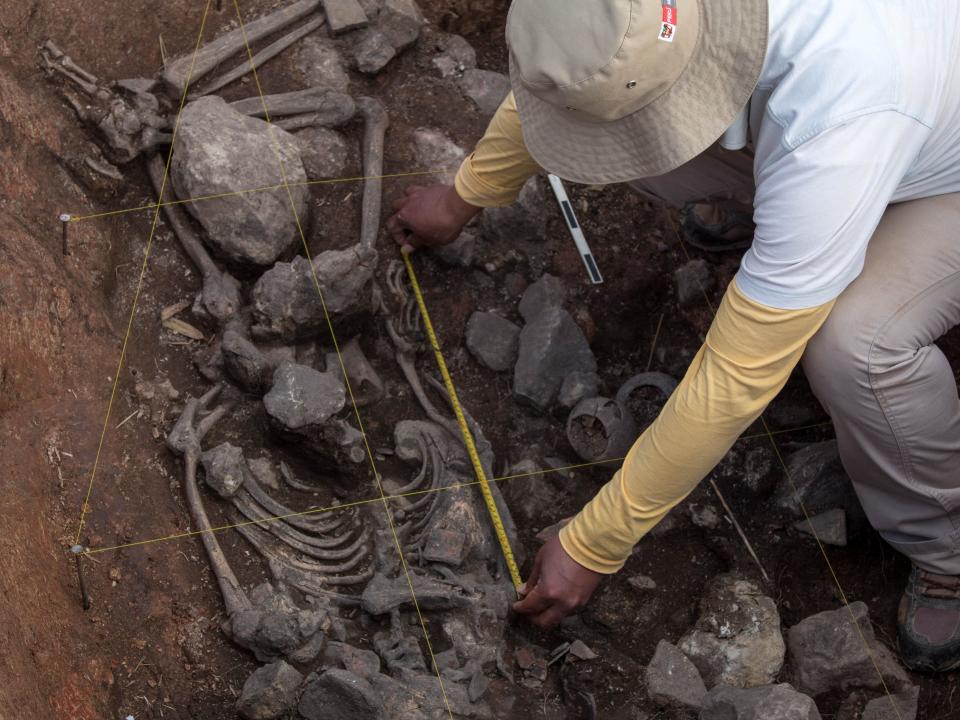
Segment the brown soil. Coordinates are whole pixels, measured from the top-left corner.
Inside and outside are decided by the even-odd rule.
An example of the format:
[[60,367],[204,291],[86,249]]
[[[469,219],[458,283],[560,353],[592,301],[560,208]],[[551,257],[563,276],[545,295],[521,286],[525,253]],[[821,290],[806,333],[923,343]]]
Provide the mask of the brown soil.
[[[160,65],[158,35],[171,55],[194,48],[203,3],[174,0],[149,5],[88,0],[31,0],[7,4],[0,18],[0,249],[0,465],[6,493],[0,518],[0,582],[5,608],[0,614],[0,718],[204,718],[234,718],[233,702],[254,662],[223,638],[221,601],[196,538],[107,552],[84,563],[93,607],[83,612],[70,553],[95,460],[99,462],[82,540],[95,548],[183,532],[190,524],[179,487],[180,465],[162,445],[178,402],[206,387],[191,361],[199,346],[160,328],[159,309],[194,295],[198,277],[163,224],[154,240],[102,451],[97,447],[153,216],[139,212],[72,225],[73,255],[61,256],[58,214],[106,211],[150,202],[149,183],[136,163],[125,171],[128,182],[117,183],[89,174],[82,162],[93,141],[36,65],[36,46],[50,37],[88,69],[108,79],[152,75]],[[480,422],[504,466],[531,455],[571,457],[560,418],[540,418],[512,402],[508,377],[481,369],[462,350],[465,321],[475,309],[513,309],[523,289],[541,269],[561,276],[574,291],[570,306],[593,344],[608,397],[629,376],[648,367],[656,328],[662,323],[650,368],[680,377],[710,324],[708,305],[680,309],[672,298],[672,270],[687,259],[673,230],[673,215],[620,188],[571,188],[571,194],[607,282],[591,287],[558,214],[552,217],[546,244],[523,249],[523,262],[507,262],[493,277],[477,270],[451,270],[424,256],[416,259],[434,319],[464,403]],[[757,574],[727,522],[710,531],[694,526],[686,506],[636,551],[625,571],[607,581],[581,619],[547,634],[518,622],[511,627],[511,644],[530,641],[549,649],[576,635],[600,654],[600,661],[565,666],[509,714],[549,718],[588,717],[582,693],[593,694],[599,718],[662,717],[645,697],[638,676],[660,638],[675,640],[692,622],[702,586],[721,571]],[[391,114],[385,172],[405,172],[414,165],[408,136],[417,126],[437,126],[466,147],[482,133],[486,120],[430,67],[433,30],[374,81],[355,80],[354,89],[380,96]],[[776,583],[771,591],[788,626],[809,614],[839,605],[829,572],[809,541],[770,523],[736,483],[747,450],[769,442],[762,438],[740,442],[715,475]],[[881,637],[892,638],[894,610],[908,565],[871,533],[829,553],[848,599],[867,601]],[[506,3],[493,0],[423,0],[424,9],[437,28],[465,34],[478,50],[479,66],[505,71],[502,31]],[[313,249],[350,245],[358,232],[359,185],[328,185],[314,189],[319,221]],[[522,544],[532,559],[538,531],[574,513],[610,475],[603,468],[549,476],[556,503],[520,528]],[[799,373],[767,414],[774,431],[815,424],[825,419]],[[954,709],[955,675],[920,681],[922,719],[960,717]],[[413,407],[409,397],[375,414],[368,429],[374,446],[390,445],[393,423]],[[297,88],[298,78],[287,54],[263,68],[260,79],[267,93]],[[181,399],[144,398],[136,383],[168,378]],[[783,446],[830,437],[823,427],[779,436]],[[710,257],[723,287],[736,270],[738,256]],[[659,589],[642,595],[625,581],[638,572],[654,578]],[[208,21],[207,39],[231,22],[232,2]],[[389,357],[372,326],[362,340],[371,357]],[[256,403],[245,403],[234,417],[263,430]],[[360,480],[340,498],[372,496],[369,480]],[[231,557],[240,561],[246,552],[239,538],[223,535]],[[704,485],[689,502],[721,508]],[[242,5],[248,18],[275,3],[253,0]],[[484,257],[505,258],[513,247],[484,247]],[[944,341],[952,358],[960,357],[960,335]],[[240,570],[252,582],[259,570],[248,561]],[[386,194],[398,194],[405,183],[388,180]],[[230,90],[237,97],[254,92],[246,85]],[[647,398],[638,398],[635,410],[649,412]],[[394,252],[384,238],[383,257]]]

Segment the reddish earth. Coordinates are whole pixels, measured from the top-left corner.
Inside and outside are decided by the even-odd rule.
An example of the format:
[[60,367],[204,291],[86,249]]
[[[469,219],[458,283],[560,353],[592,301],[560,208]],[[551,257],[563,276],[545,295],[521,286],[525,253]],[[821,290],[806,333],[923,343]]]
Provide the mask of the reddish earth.
[[[142,204],[151,198],[142,170],[132,168],[120,184],[87,173],[81,161],[92,140],[36,65],[36,46],[50,37],[88,69],[108,79],[153,74],[160,65],[159,35],[170,53],[186,52],[195,44],[203,3],[177,0],[151,5],[90,0],[35,0],[8,4],[0,18],[0,453],[4,495],[0,517],[0,718],[194,718],[234,718],[233,702],[254,662],[224,639],[219,628],[221,604],[197,539],[162,542],[95,556],[85,564],[93,608],[84,613],[70,554],[93,466],[152,217],[145,211],[71,225],[73,255],[62,257],[57,214],[98,212]],[[571,192],[607,282],[590,287],[558,215],[550,220],[550,239],[531,259],[575,289],[571,305],[591,339],[609,389],[646,366],[679,376],[710,323],[708,306],[679,309],[672,298],[672,270],[687,259],[673,229],[673,215],[620,188],[575,188]],[[111,412],[82,539],[95,548],[183,532],[190,524],[178,487],[179,464],[162,446],[173,403],[144,400],[134,392],[137,381],[167,378],[182,396],[205,386],[191,363],[195,348],[160,328],[159,309],[193,295],[197,276],[164,226],[157,234]],[[637,677],[660,638],[675,640],[692,622],[703,583],[730,568],[754,576],[754,568],[726,524],[711,532],[693,525],[684,509],[675,528],[645,540],[624,571],[605,584],[575,630],[602,658],[553,675],[522,711],[546,718],[584,717],[579,691],[594,693],[601,718],[656,717]],[[511,307],[533,277],[526,263],[508,263],[493,278],[477,270],[451,270],[423,257],[417,263],[463,401],[484,427],[501,463],[520,461],[533,444],[548,454],[571,457],[560,423],[515,410],[508,380],[480,367],[461,352],[465,320],[475,308]],[[485,121],[457,91],[430,72],[429,34],[374,81],[354,85],[382,98],[391,114],[386,173],[411,169],[410,132],[418,126],[437,126],[466,147],[483,132]],[[716,475],[769,571],[785,625],[839,604],[834,583],[811,543],[769,528],[761,508],[738,496],[733,473]],[[867,601],[881,638],[892,637],[894,610],[908,565],[871,534],[829,554],[848,598]],[[436,27],[463,33],[477,49],[480,67],[505,70],[502,28],[506,3],[489,0],[434,0],[421,3]],[[536,551],[536,532],[575,512],[608,477],[608,470],[593,469],[548,477],[555,503],[519,529],[528,557]],[[314,189],[324,211],[317,244],[340,246],[352,243],[358,226],[359,187],[328,185]],[[799,373],[767,414],[774,431],[820,423],[824,417]],[[921,719],[953,718],[957,678],[921,679]],[[267,92],[297,87],[296,72],[284,57],[266,66],[260,78]],[[514,623],[510,642],[526,639],[549,649],[568,636]],[[777,436],[782,446],[830,437],[828,427]],[[642,596],[625,583],[635,573],[652,576],[658,592]],[[710,257],[722,285],[736,270],[737,256]],[[398,406],[370,426],[371,436],[387,440]],[[232,3],[210,19],[208,38],[230,21]],[[739,443],[734,469],[746,450],[770,442],[762,437]],[[943,342],[954,361],[960,354],[960,337],[955,333]],[[706,486],[689,502],[717,506]],[[271,2],[247,2],[247,15],[267,9]],[[404,183],[389,181],[387,195],[399,193]],[[243,551],[235,538],[226,541],[235,557]],[[493,246],[491,258],[512,249]]]

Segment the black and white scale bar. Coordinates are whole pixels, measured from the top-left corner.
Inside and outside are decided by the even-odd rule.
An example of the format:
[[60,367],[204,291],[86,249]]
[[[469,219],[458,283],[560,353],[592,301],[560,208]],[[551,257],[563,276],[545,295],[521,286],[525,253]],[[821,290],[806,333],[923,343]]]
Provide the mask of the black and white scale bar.
[[581,256],[590,279],[593,284],[600,284],[604,282],[586,239],[577,219],[564,186],[560,178],[553,174],[548,174],[548,179],[562,211],[563,216],[570,233]]

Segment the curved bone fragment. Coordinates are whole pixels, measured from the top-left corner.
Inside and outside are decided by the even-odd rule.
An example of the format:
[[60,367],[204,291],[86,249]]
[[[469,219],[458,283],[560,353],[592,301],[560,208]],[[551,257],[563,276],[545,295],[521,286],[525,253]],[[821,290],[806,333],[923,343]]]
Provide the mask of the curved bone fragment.
[[[349,528],[342,534],[329,538],[317,537],[298,531],[287,525],[285,520],[275,519],[254,503],[248,502],[239,497],[233,506],[246,518],[256,523],[279,539],[305,555],[319,559],[339,559],[346,556],[343,549],[333,550],[354,540],[354,528]],[[369,539],[369,532],[364,529],[359,536],[363,539]]]
[[299,559],[291,552],[273,542],[268,534],[252,525],[242,525],[236,529],[267,561],[273,572],[287,580],[289,574],[285,571],[296,571],[304,574],[304,577],[314,580],[319,586],[337,583],[335,575],[353,570],[369,555],[369,547],[362,546],[355,550],[354,555],[344,562],[336,564],[325,564],[306,561]]

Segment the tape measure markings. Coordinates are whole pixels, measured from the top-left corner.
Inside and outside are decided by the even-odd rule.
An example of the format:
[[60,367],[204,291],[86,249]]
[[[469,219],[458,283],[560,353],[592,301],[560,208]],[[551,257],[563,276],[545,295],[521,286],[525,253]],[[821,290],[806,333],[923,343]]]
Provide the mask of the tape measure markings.
[[516,561],[501,517],[488,480],[482,464],[455,388],[444,358],[424,300],[423,294],[415,273],[410,256],[404,252],[402,256],[433,352],[436,360],[470,459],[474,469],[485,504],[490,515],[494,530],[515,589],[519,591],[522,581]]

